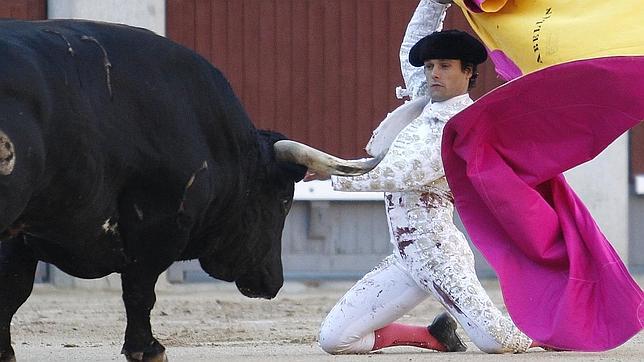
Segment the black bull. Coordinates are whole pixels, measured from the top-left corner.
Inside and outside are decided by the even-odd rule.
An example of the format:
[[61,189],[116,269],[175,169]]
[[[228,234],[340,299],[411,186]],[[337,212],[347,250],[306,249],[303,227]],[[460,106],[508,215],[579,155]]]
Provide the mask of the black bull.
[[198,259],[206,272],[216,278],[234,282],[246,296],[273,298],[283,284],[280,234],[293,197],[294,182],[303,178],[306,167],[276,160],[272,145],[282,135],[255,129],[222,74],[199,55],[149,31],[124,26],[76,21],[53,21],[37,22],[1,21],[0,32],[0,230],[3,234],[0,246],[0,361],[14,360],[9,331],[12,316],[31,293],[37,260],[51,263],[75,277],[98,278],[114,272],[121,273],[127,323],[123,353],[131,360],[163,358],[164,348],[152,335],[149,317],[155,301],[154,286],[159,275],[176,260]]

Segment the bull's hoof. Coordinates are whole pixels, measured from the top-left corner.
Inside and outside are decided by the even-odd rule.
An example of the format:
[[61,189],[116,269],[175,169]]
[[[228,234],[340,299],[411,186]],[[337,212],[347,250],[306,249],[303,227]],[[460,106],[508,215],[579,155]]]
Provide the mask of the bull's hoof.
[[154,340],[153,343],[148,346],[145,351],[131,352],[124,346],[124,347],[120,353],[124,354],[128,362],[166,362],[168,361],[167,357],[165,353],[165,347],[158,342],[159,341]]
[[[161,352],[154,355],[152,355],[142,352],[129,353],[125,352],[126,360],[129,362],[169,362],[165,352]],[[5,361],[0,361],[1,362]]]

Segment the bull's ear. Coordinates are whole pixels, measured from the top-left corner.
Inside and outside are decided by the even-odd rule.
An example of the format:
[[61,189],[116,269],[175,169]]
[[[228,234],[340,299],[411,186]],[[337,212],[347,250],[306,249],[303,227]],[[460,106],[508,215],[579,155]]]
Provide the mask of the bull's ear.
[[285,174],[286,178],[294,182],[298,182],[302,180],[306,174],[308,167],[289,162],[278,162],[279,169]]

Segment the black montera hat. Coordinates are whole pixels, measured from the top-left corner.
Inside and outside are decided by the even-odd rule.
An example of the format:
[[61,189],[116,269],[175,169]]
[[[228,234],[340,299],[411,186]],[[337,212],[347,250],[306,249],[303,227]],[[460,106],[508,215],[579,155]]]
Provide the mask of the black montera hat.
[[416,67],[423,66],[425,61],[429,59],[459,59],[465,62],[472,63],[476,65],[484,62],[487,58],[487,53],[485,48],[482,43],[469,34],[465,32],[457,30],[444,30],[446,31],[435,32],[419,40],[411,49],[409,55],[409,62]]

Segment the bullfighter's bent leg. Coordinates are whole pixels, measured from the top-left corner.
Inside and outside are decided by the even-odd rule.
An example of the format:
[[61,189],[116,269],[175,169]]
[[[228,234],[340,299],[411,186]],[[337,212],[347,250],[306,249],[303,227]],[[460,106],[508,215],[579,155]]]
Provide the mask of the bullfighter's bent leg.
[[444,346],[430,335],[426,327],[416,327],[392,323],[428,297],[430,295],[420,288],[416,284],[391,255],[353,286],[336,304],[321,324],[319,339],[320,346],[325,352],[333,354],[352,353],[364,353],[384,347],[396,345],[407,345],[440,350],[444,350]]
[[405,247],[403,255],[397,255],[408,269],[418,284],[433,294],[456,319],[476,346],[486,353],[524,352],[532,345],[532,340],[520,331],[509,318],[504,315],[493,303],[479,281],[475,273],[473,254],[463,234],[450,222],[446,222],[441,225],[440,242],[433,241],[435,236],[426,239],[422,237]]
[[126,357],[128,361],[159,361],[157,362],[167,361],[165,353],[165,348],[153,337],[150,322],[150,313],[156,301],[154,289],[156,282],[158,278],[158,274],[149,272],[150,268],[138,268],[134,266],[129,268],[126,272],[122,273],[122,278],[123,300],[125,305],[127,318],[127,325],[125,335],[125,341],[122,352]]
[[21,236],[8,240],[0,241],[0,362],[15,361],[14,352],[11,346],[10,327],[10,323],[13,316],[17,310],[27,299],[32,291],[37,261],[32,252],[24,243]]

